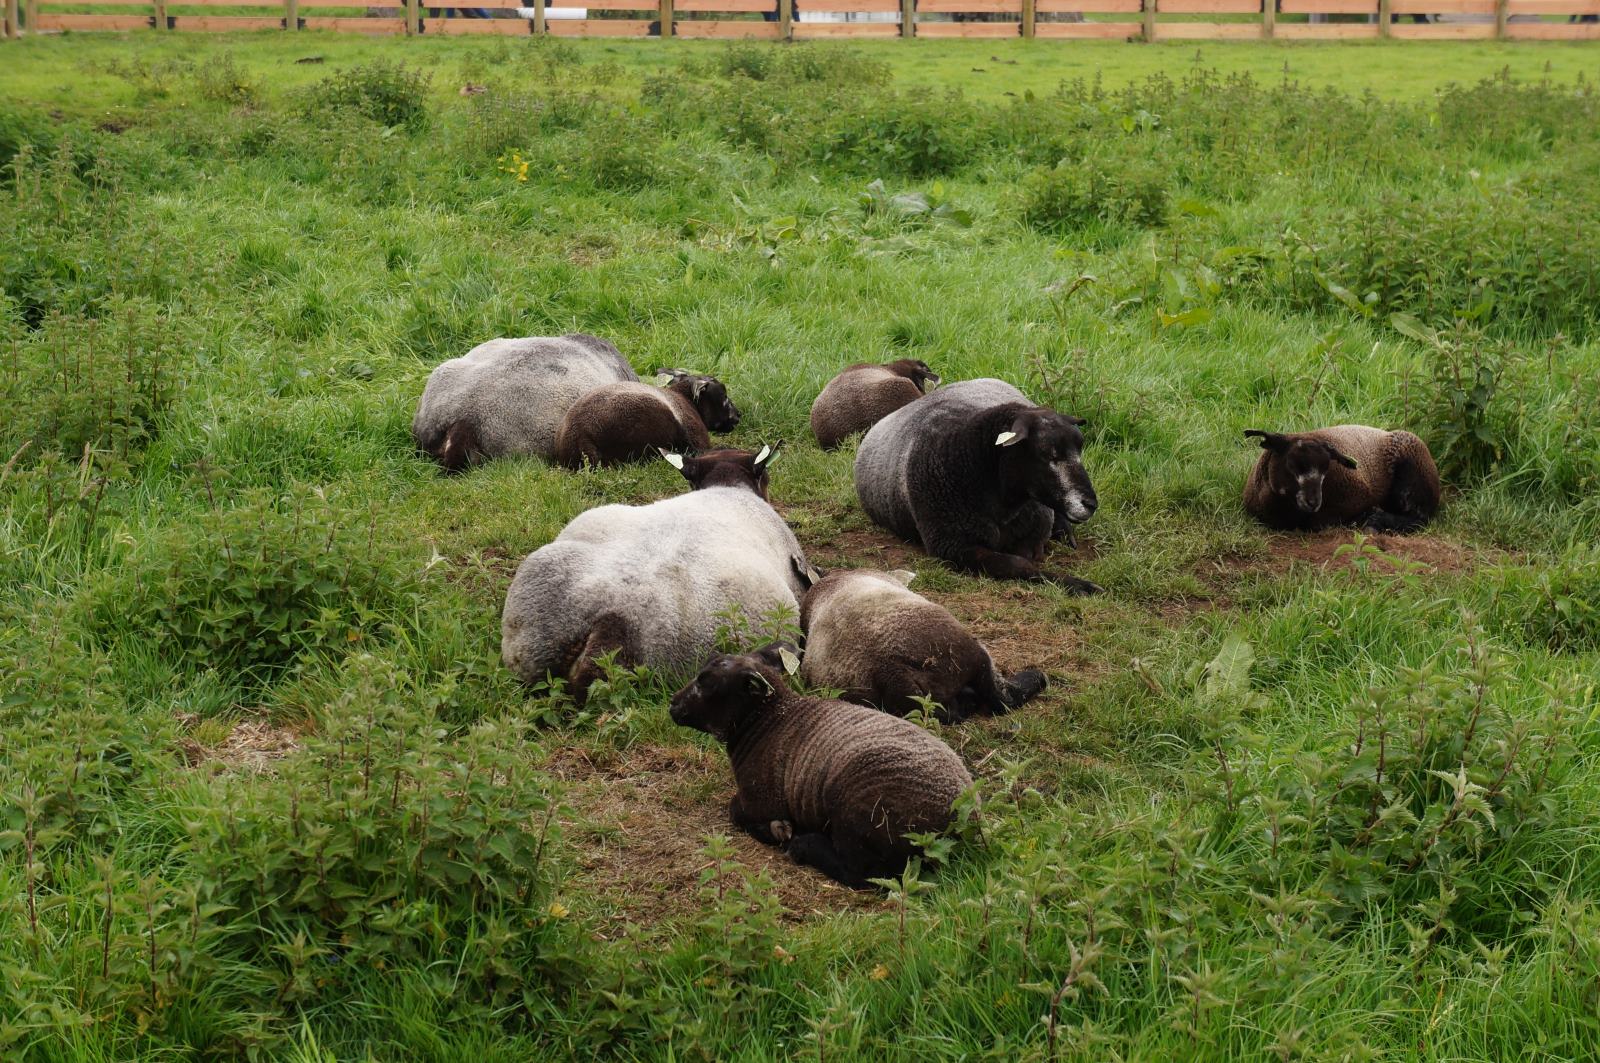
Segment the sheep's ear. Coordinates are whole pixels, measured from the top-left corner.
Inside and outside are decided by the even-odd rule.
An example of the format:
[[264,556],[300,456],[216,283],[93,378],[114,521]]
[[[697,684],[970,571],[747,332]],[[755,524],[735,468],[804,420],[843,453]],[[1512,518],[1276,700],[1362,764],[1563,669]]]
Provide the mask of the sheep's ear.
[[761,696],[766,696],[774,693],[775,689],[770,681],[758,671],[752,670],[746,674],[745,686],[749,693]]
[[707,385],[707,381],[703,379],[696,379],[692,385],[691,390],[691,399],[698,402]]
[[888,574],[903,586],[908,586],[915,579],[916,575],[915,571],[905,570],[893,570]]
[[658,452],[667,463],[682,473],[684,469],[685,461],[682,455],[657,447]]
[[1286,449],[1290,445],[1287,437],[1279,433],[1271,433],[1260,430],[1251,429],[1244,432],[1245,437],[1259,437],[1261,441],[1260,445],[1264,449],[1279,451]]
[[808,589],[821,581],[824,575],[821,571],[812,566],[802,557],[798,555],[792,555],[790,561],[792,569],[800,580]]
[[1088,422],[1085,418],[1077,417],[1078,416],[1068,415],[1067,420],[1075,426],[1079,427],[1083,427],[1087,426]]
[[1329,444],[1328,450],[1332,459],[1349,469],[1355,470],[1358,466],[1357,461]]
[[1009,447],[1026,440],[1030,433],[1030,425],[1025,416],[1019,415],[1014,420],[1009,429],[1000,433],[996,439],[995,445],[999,447]]
[[776,459],[779,449],[784,442],[780,440],[770,445],[764,445],[755,457],[753,464],[758,471],[771,465]]
[[784,671],[791,676],[797,674],[800,666],[800,658],[786,647],[779,646],[778,652]]

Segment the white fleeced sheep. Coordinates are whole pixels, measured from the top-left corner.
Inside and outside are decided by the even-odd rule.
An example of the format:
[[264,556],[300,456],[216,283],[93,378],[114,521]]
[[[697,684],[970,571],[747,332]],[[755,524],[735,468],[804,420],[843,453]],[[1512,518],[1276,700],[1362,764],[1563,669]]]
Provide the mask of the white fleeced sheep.
[[508,591],[502,622],[503,663],[528,684],[564,677],[579,704],[598,673],[594,659],[614,649],[619,663],[682,675],[696,670],[713,649],[720,614],[734,607],[756,622],[783,608],[795,614],[803,587],[791,561],[802,553],[792,531],[762,495],[770,449],[758,454],[723,451],[692,457],[670,456],[697,490],[642,506],[606,505],[578,515],[555,540],[524,559]]

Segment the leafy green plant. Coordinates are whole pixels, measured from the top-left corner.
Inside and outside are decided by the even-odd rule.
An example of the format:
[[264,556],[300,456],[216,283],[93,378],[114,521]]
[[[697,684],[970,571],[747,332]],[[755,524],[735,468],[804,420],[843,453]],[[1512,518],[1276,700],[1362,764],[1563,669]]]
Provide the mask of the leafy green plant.
[[1165,224],[1170,207],[1169,176],[1163,167],[1151,158],[1133,151],[1107,151],[1087,154],[1081,159],[1060,161],[1054,168],[1034,170],[1022,180],[1019,210],[1025,223],[1044,232],[1072,233],[1094,223],[1151,228]]
[[310,119],[341,113],[354,113],[386,127],[401,127],[413,133],[424,129],[428,122],[426,96],[432,76],[399,63],[374,60],[331,75],[308,89],[301,98],[301,114]]
[[281,497],[257,490],[244,493],[234,505],[209,508],[189,521],[159,530],[134,547],[128,562],[87,591],[85,610],[103,642],[146,641],[158,653],[187,668],[221,670],[259,681],[273,677],[310,652],[337,654],[380,633],[416,596],[422,567],[375,540],[375,516],[329,499],[321,492],[298,490]]

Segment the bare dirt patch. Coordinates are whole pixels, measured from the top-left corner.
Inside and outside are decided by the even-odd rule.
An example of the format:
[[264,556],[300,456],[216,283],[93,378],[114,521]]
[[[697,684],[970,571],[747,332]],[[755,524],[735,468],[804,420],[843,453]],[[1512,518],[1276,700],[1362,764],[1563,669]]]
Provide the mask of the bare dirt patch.
[[625,924],[652,926],[701,914],[704,908],[697,891],[707,862],[702,852],[707,835],[728,835],[738,858],[753,874],[763,870],[771,877],[786,920],[797,922],[846,909],[882,908],[885,902],[877,896],[844,888],[813,870],[795,864],[779,850],[758,842],[733,826],[726,811],[734,787],[723,753],[687,746],[640,745],[621,752],[569,749],[556,753],[542,768],[566,783],[566,801],[575,815],[564,827],[579,856],[581,884],[613,906],[615,915],[600,922],[603,933],[618,930]]
[[1277,573],[1286,572],[1299,563],[1325,569],[1350,570],[1362,565],[1383,573],[1408,571],[1454,573],[1476,567],[1480,560],[1478,552],[1469,547],[1431,536],[1365,535],[1358,544],[1356,532],[1346,529],[1335,529],[1316,533],[1272,535],[1267,539],[1268,559],[1251,563],[1246,567],[1262,567]]
[[[300,748],[301,736],[291,729],[276,727],[264,718],[251,718],[238,721],[220,741],[207,743],[192,735],[184,736],[178,743],[180,753],[191,767],[207,767],[216,775],[231,769],[256,773],[270,771],[276,762]],[[198,723],[198,719],[180,717],[180,722],[191,728]]]

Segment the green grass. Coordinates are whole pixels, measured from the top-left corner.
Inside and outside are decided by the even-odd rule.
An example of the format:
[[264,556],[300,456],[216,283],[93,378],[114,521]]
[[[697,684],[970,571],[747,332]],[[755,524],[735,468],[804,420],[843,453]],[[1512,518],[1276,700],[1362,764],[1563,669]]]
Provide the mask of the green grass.
[[[1589,85],[1594,47],[1443,44],[1340,46],[899,43],[731,49],[683,42],[415,41],[265,34],[242,39],[69,36],[0,48],[0,143],[9,207],[0,220],[0,764],[0,1047],[25,1059],[879,1059],[1592,1058],[1596,1051],[1600,620],[1600,229],[1600,104]],[[489,337],[574,330],[611,337],[639,368],[672,363],[719,375],[744,413],[734,445],[787,440],[772,495],[819,564],[912,564],[922,589],[979,631],[1005,667],[1045,666],[1052,689],[1018,714],[942,730],[982,779],[982,823],[937,870],[885,897],[851,897],[727,830],[724,754],[665,718],[673,677],[621,674],[585,710],[519,688],[498,663],[499,608],[516,562],[593,504],[662,498],[683,485],[665,464],[575,475],[512,460],[446,480],[412,451],[409,420],[430,368]],[[849,452],[824,454],[807,441],[810,399],[844,363],[922,357],[949,381],[996,374],[1089,421],[1086,459],[1102,508],[1051,564],[1106,586],[1093,600],[957,575],[873,530],[854,501]],[[1410,426],[1433,444],[1448,480],[1441,519],[1416,540],[1269,537],[1239,511],[1249,429],[1352,422]],[[868,189],[875,178],[951,211],[902,211]],[[317,90],[345,72],[354,92]]]

